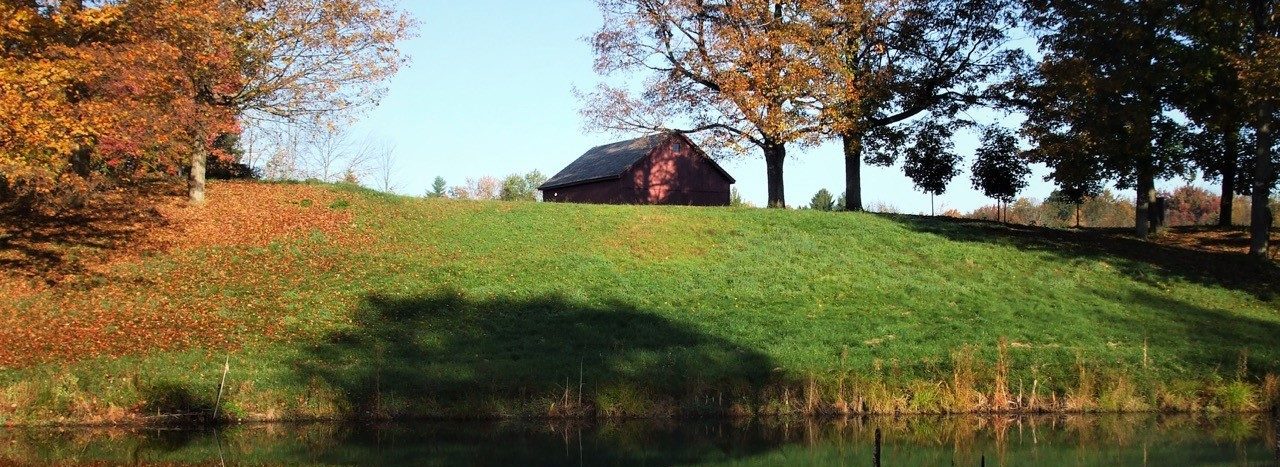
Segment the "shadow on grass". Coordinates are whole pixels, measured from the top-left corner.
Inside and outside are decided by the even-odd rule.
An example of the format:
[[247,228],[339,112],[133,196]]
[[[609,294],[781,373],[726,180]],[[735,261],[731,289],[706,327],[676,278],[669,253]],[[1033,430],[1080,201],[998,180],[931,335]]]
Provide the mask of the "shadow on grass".
[[[1233,377],[1242,369],[1248,374],[1240,376],[1260,376],[1267,373],[1280,373],[1280,324],[1248,317],[1143,291],[1125,293],[1097,290],[1097,294],[1108,299],[1143,307],[1148,311],[1142,316],[1120,316],[1114,323],[1114,329],[1138,330],[1149,339],[1153,360],[1176,354],[1182,363],[1206,373],[1216,368],[1219,376]],[[1209,374],[1195,374],[1186,376],[1204,378]],[[1152,319],[1151,313],[1157,314],[1158,318]],[[1188,341],[1195,342],[1192,346],[1187,346]],[[1246,360],[1241,362],[1242,354]]]
[[80,207],[66,207],[56,212],[44,212],[18,208],[8,205],[0,205],[0,270],[27,277],[43,279],[50,283],[57,282],[62,276],[82,273],[86,266],[80,262],[94,252],[130,248],[138,236],[150,229],[162,227],[166,223],[155,207],[165,198],[179,195],[179,185],[162,181],[155,181],[97,194]]
[[1274,300],[1280,292],[1280,266],[1270,262],[1260,261],[1243,254],[1217,251],[1206,251],[1145,241],[1126,236],[1125,229],[1070,230],[996,223],[989,221],[905,215],[883,215],[888,219],[895,221],[913,230],[941,236],[953,241],[1006,244],[1022,249],[1050,253],[1065,259],[1100,260],[1118,257],[1122,262],[1109,261],[1110,265],[1138,281],[1153,284],[1164,278],[1176,278],[1248,292],[1265,301]]
[[704,334],[625,303],[586,304],[555,296],[527,298],[469,298],[451,290],[435,294],[408,298],[368,297],[348,330],[327,335],[295,363],[296,374],[313,387],[318,381],[338,392],[342,410],[361,418],[535,415],[582,416],[595,412],[617,416],[717,412],[735,402],[748,402],[769,379],[773,363],[764,355],[725,340]]
[[211,397],[200,395],[184,384],[165,382],[142,388],[141,392],[146,403],[141,409],[141,414],[145,417],[155,417],[148,421],[155,425],[210,425],[225,421],[216,419],[226,414],[225,407],[219,407],[220,402]]

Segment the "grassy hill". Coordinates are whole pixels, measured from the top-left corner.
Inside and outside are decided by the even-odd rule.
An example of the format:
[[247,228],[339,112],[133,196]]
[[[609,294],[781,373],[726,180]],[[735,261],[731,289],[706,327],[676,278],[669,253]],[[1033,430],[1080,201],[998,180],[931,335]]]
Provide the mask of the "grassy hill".
[[[389,196],[343,186],[213,183],[208,206],[190,209],[173,197],[154,195],[140,208],[63,222],[41,219],[13,220],[0,243],[0,262],[9,267],[0,286],[0,423],[164,421],[172,414],[222,415],[248,419],[421,416],[584,416],[1036,410],[1252,410],[1280,401],[1280,271],[1242,256],[1139,241],[1105,233],[1007,227],[996,224],[909,216],[752,209],[574,205],[428,200]],[[222,396],[217,396],[225,362],[229,366]]]

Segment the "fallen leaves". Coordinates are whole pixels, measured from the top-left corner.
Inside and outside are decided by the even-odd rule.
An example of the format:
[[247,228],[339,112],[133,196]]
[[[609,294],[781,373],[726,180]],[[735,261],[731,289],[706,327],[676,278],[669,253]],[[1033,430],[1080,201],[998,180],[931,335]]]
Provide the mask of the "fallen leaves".
[[[0,257],[20,267],[5,271],[0,280],[0,367],[17,367],[44,362],[140,354],[196,347],[234,349],[251,340],[279,334],[281,313],[305,298],[289,296],[308,275],[343,269],[342,247],[371,240],[352,228],[352,210],[327,208],[342,196],[321,186],[245,183],[211,183],[208,203],[199,207],[188,206],[174,191],[148,195],[130,204],[127,199],[103,200],[99,211],[59,222],[24,226],[26,234],[7,235]],[[26,259],[33,252],[53,252]],[[323,297],[327,300],[340,300],[344,297]]]

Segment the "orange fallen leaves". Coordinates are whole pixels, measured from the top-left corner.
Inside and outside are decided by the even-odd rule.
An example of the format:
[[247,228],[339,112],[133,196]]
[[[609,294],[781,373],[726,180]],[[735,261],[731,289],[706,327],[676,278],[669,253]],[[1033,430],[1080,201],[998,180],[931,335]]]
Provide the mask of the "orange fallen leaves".
[[[233,349],[252,339],[279,333],[281,312],[292,304],[285,296],[297,290],[304,271],[330,270],[342,267],[341,261],[303,250],[294,255],[272,253],[267,245],[303,244],[306,248],[333,250],[332,244],[350,246],[370,239],[353,231],[351,211],[328,208],[340,194],[319,186],[259,184],[258,183],[211,183],[208,203],[192,208],[175,192],[152,196],[135,208],[114,212],[115,218],[84,217],[84,221],[61,226],[33,226],[42,235],[17,236],[19,245],[0,248],[0,259],[22,266],[22,254],[34,252],[74,251],[75,266],[32,258],[23,266],[0,273],[0,367],[19,367],[43,362],[70,361],[100,356],[120,356],[198,347]],[[144,258],[161,253],[167,258],[149,263]],[[316,233],[321,241],[305,246]]]

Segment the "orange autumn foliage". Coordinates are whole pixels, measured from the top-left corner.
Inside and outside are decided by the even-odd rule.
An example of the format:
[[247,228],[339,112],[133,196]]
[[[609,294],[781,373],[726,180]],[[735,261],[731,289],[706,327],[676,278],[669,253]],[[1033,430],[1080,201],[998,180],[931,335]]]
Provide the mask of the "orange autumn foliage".
[[0,50],[0,110],[7,118],[0,130],[0,200],[17,197],[36,202],[59,190],[86,191],[100,179],[127,180],[154,174],[175,174],[194,145],[210,146],[216,134],[237,131],[235,113],[196,100],[201,85],[235,82],[237,74],[232,35],[217,32],[236,19],[236,8],[208,8],[207,2],[138,0],[86,6],[79,2],[63,2],[51,10],[30,2],[0,2],[0,17],[8,18],[0,28],[0,40],[7,45]]

